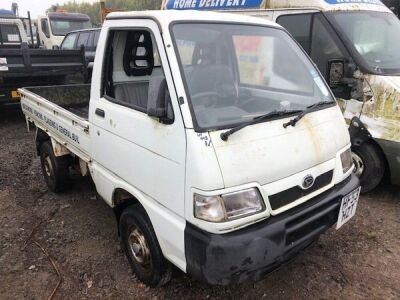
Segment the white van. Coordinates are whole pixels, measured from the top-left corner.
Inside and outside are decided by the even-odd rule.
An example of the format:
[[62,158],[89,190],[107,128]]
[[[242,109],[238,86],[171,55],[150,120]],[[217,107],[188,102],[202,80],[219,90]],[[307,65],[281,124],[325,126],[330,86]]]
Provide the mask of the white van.
[[272,22],[245,16],[207,12],[149,11],[110,14],[102,27],[96,53],[91,86],[80,85],[26,88],[20,89],[22,108],[28,122],[33,122],[37,129],[36,144],[41,160],[44,177],[51,191],[60,191],[68,187],[70,166],[92,177],[98,193],[115,211],[123,248],[138,278],[150,286],[157,286],[167,282],[171,275],[171,264],[200,280],[214,284],[227,284],[259,279],[312,243],[323,232],[336,223],[338,229],[354,215],[360,190],[358,178],[353,173],[349,133],[340,109],[324,80],[305,53],[282,27]]
[[378,0],[288,0],[216,1],[180,1],[168,0],[163,3],[163,9],[176,9],[221,10],[259,17],[277,22],[288,30],[314,61],[338,100],[350,129],[355,172],[360,178],[364,193],[373,190],[387,174],[393,184],[400,184],[400,22],[392,12]]
[[71,31],[91,28],[92,24],[88,15],[79,13],[55,12],[50,12],[46,14],[48,15],[38,17],[37,26],[37,31],[38,39],[39,44],[43,46],[47,49],[51,49],[59,47],[64,38],[65,35]]

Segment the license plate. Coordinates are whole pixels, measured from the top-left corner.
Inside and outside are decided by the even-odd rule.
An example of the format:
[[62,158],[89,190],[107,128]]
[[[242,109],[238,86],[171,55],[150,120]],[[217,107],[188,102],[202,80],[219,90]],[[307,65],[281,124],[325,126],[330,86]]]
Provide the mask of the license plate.
[[19,98],[19,94],[18,91],[11,91],[11,94],[12,98]]
[[338,229],[343,225],[349,221],[355,214],[361,189],[361,187],[359,187],[359,188],[342,198],[336,229]]

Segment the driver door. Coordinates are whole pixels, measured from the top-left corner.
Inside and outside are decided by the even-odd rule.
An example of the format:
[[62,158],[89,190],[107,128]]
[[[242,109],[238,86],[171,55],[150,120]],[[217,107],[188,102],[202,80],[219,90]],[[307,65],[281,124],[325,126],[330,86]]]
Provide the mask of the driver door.
[[[100,97],[91,108],[94,112],[92,122],[94,128],[92,132],[93,144],[93,157],[97,163],[142,194],[150,201],[156,202],[167,208],[177,215],[184,216],[184,193],[185,173],[186,137],[173,82],[162,40],[156,22],[149,20],[131,20],[131,25],[127,26],[128,20],[122,20],[120,28],[114,27],[109,30],[105,49],[107,49],[102,75],[103,80]],[[161,74],[165,76],[171,100],[171,105],[173,112],[173,119],[168,123],[162,123],[158,119],[147,116],[147,103],[149,92],[149,82],[155,74]],[[99,193],[107,194],[108,190],[107,184],[96,186]],[[107,181],[106,177],[96,182]]]

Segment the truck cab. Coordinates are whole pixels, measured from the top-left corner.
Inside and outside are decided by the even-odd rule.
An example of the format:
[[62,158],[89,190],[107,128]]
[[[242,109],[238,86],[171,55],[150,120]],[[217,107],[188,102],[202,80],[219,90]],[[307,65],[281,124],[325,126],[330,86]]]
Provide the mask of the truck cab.
[[318,9],[304,9],[282,10],[274,12],[274,20],[282,25],[297,39],[314,61],[328,82],[339,102],[349,125],[353,143],[353,157],[356,167],[355,172],[360,177],[365,193],[377,187],[387,174],[393,184],[400,184],[400,26],[400,22],[395,15],[378,1],[371,1],[367,4],[340,4],[335,1],[319,1],[324,5],[319,5]]
[[55,12],[50,12],[46,14],[48,15],[38,17],[37,26],[37,33],[39,40],[40,45],[41,45],[47,49],[52,49],[55,47],[59,47],[63,40],[65,35],[69,32],[72,31],[91,28],[92,24],[88,15],[79,13]]
[[0,14],[0,49],[9,48],[19,48],[22,43],[28,43],[27,35],[22,20],[17,18],[3,15]]
[[358,178],[353,174],[350,138],[341,110],[317,68],[286,30],[273,22],[251,17],[210,12],[144,11],[109,14],[101,30],[94,66],[91,86],[57,86],[19,89],[22,109],[28,122],[36,126],[36,144],[46,182],[51,191],[58,192],[68,187],[69,168],[73,167],[92,178],[98,194],[115,212],[123,248],[132,267],[139,279],[150,286],[160,286],[170,280],[172,264],[192,276],[207,283],[224,285],[260,279],[312,243],[325,231],[336,223],[338,229],[354,216],[360,190]]
[[360,1],[356,0],[341,1],[337,0],[277,0],[238,2],[214,2],[174,1],[170,0],[163,3],[163,9],[186,9],[219,10],[255,16],[274,21],[286,28],[312,59],[328,83],[339,103],[349,127],[352,140],[353,159],[356,167],[355,172],[360,178],[364,193],[370,191],[381,183],[386,175],[393,184],[400,184],[400,36],[400,21],[381,1],[375,0]]

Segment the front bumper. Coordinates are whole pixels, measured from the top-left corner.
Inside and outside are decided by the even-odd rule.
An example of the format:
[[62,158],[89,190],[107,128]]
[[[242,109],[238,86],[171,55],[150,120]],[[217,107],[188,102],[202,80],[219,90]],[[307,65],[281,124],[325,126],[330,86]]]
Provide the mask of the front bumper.
[[207,283],[224,285],[249,281],[256,281],[261,279],[276,268],[293,257],[317,239],[319,235],[336,223],[342,197],[359,187],[359,181],[356,176],[352,175],[346,180],[320,195],[286,212],[242,229],[225,234],[213,234],[202,230],[189,223],[186,224],[185,233],[185,249],[187,265],[186,271],[190,275],[199,280]]

